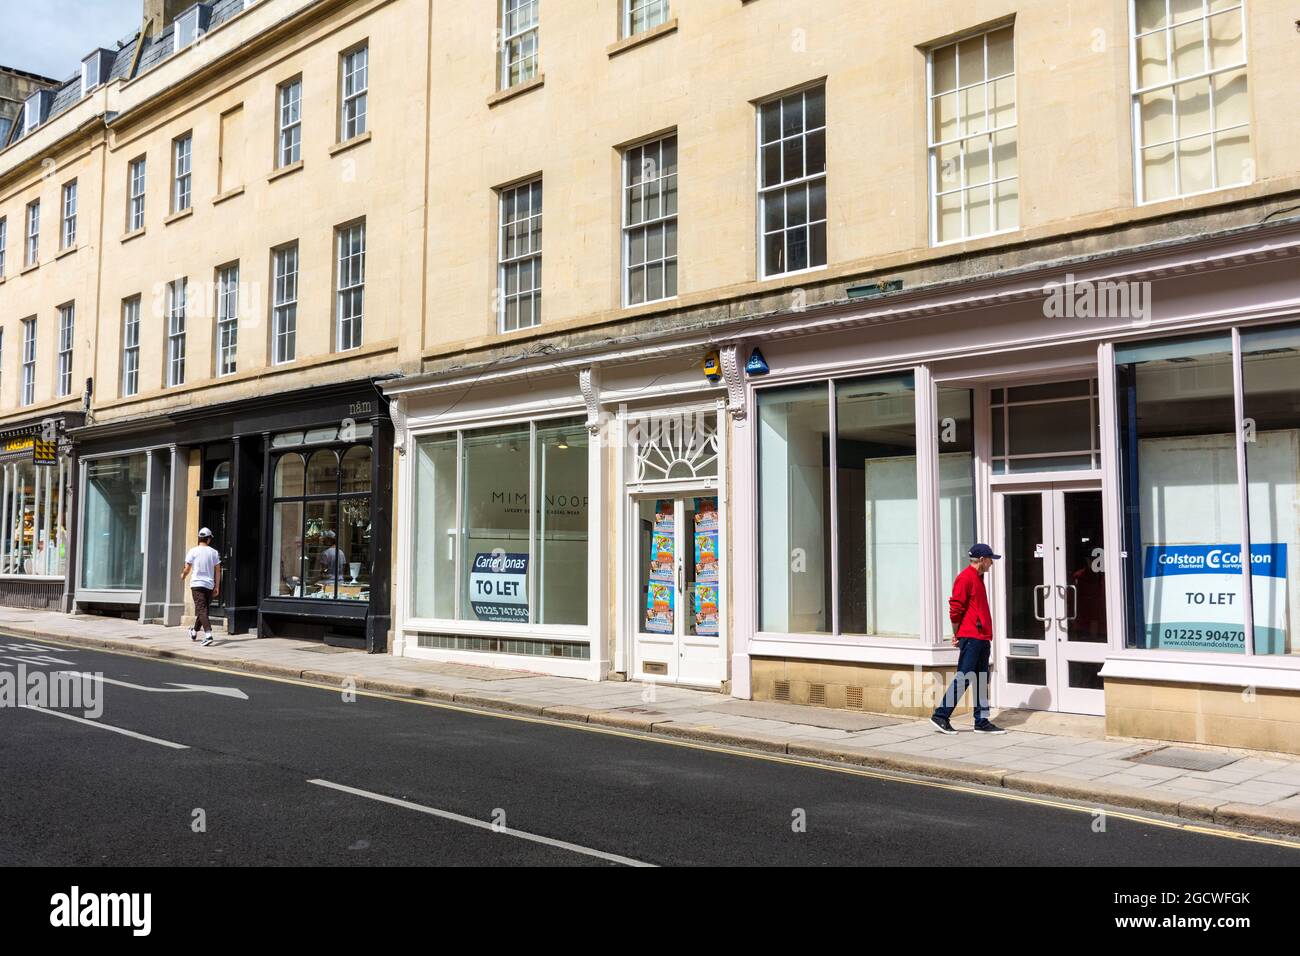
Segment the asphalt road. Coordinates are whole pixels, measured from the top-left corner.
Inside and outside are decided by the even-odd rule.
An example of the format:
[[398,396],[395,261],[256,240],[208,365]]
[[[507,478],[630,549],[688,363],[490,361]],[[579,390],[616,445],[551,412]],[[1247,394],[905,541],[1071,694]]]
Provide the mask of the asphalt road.
[[[1172,866],[1283,865],[1300,863],[1300,849],[1217,836],[1110,815],[1103,833],[1094,831],[1092,814],[978,793],[965,786],[925,785],[631,736],[360,695],[350,703],[337,691],[159,661],[65,647],[0,636],[0,670],[96,672],[105,678],[99,727],[26,708],[0,707],[0,865],[628,865],[913,865],[922,864]],[[199,691],[165,691],[181,683],[238,689],[247,699]]]

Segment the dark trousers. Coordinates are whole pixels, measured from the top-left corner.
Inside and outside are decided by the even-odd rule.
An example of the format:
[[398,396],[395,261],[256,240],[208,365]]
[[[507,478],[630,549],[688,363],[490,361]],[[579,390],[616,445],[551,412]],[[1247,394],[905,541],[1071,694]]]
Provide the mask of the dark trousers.
[[959,643],[959,656],[957,672],[952,683],[934,713],[935,717],[948,719],[969,686],[972,692],[975,722],[981,724],[989,719],[988,688],[991,641],[972,638],[960,638]]
[[195,611],[195,629],[211,633],[211,626],[209,618],[209,607],[212,599],[213,589],[201,587],[192,587],[191,589]]

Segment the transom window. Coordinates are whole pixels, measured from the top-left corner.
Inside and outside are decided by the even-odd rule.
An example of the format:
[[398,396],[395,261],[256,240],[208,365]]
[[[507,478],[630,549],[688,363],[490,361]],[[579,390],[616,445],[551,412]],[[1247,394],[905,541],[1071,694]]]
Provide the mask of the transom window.
[[624,8],[624,36],[633,36],[647,31],[663,24],[669,20],[670,5],[669,0],[623,0]]
[[826,141],[825,86],[820,85],[761,104],[759,111],[759,172],[762,233],[760,272],[762,277],[793,273],[827,264]]
[[624,224],[625,301],[628,306],[675,297],[677,293],[678,196],[677,137],[673,135],[628,149],[624,158]]
[[716,413],[702,412],[660,415],[634,420],[628,424],[628,440],[633,452],[634,470],[633,480],[637,483],[706,478],[717,478],[719,471],[719,451],[718,420]]
[[542,181],[538,179],[500,192],[499,281],[500,331],[507,332],[534,326],[540,323],[542,248]]
[[991,394],[993,473],[998,475],[1030,472],[1101,468],[1099,420],[1096,379],[994,389]]
[[1132,49],[1133,117],[1138,166],[1136,176],[1139,202],[1152,202],[1247,183],[1254,179],[1247,84],[1244,3],[1227,0],[1134,0]]
[[1018,144],[1013,27],[1007,26],[933,49],[929,56],[929,151],[932,241],[939,244],[1018,228]]
[[538,71],[539,25],[539,10],[540,0],[502,0],[501,55],[501,88],[506,89],[534,78]]

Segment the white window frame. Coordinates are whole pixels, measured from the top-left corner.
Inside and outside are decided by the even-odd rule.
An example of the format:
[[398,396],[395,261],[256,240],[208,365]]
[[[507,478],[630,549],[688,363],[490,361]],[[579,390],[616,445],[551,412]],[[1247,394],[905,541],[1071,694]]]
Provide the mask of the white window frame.
[[277,126],[278,130],[277,151],[277,169],[293,165],[301,160],[302,105],[302,76],[281,83],[277,89]]
[[7,264],[7,217],[0,217],[0,278],[5,276]]
[[[624,152],[622,202],[623,255],[622,280],[624,307],[630,307],[677,298],[680,273],[675,271],[674,290],[670,295],[667,291],[667,266],[671,261],[676,271],[679,255],[679,233],[678,226],[680,195],[678,187],[680,162],[677,146],[678,134],[674,131],[663,136],[628,147]],[[665,279],[663,287],[664,294],[656,298],[645,297],[640,302],[633,302],[631,292],[633,272],[638,269],[644,272],[655,263],[663,263]],[[652,184],[659,198],[659,215],[653,218],[642,218],[637,224],[630,223],[631,200],[634,190],[640,190],[644,210],[647,188]],[[654,148],[658,157],[658,167],[654,179],[636,184],[632,182],[636,157],[641,157],[643,170],[648,161],[644,151]],[[660,258],[653,260],[649,258],[649,231],[662,228],[664,234]],[[637,233],[645,233],[646,258],[640,263],[632,263],[632,244]],[[673,140],[676,159],[672,174],[664,175],[662,160],[664,145]],[[671,213],[665,212],[666,187],[670,178],[678,204]],[[672,254],[668,253],[668,230],[671,225],[674,237]]]
[[173,167],[172,214],[182,212],[192,207],[192,131],[175,138],[172,145]]
[[27,228],[25,254],[25,266],[30,267],[39,263],[40,208],[41,204],[39,199],[29,203],[26,208],[26,222]]
[[59,323],[56,360],[56,381],[55,385],[56,397],[66,397],[71,394],[73,348],[75,324],[75,304],[68,303],[59,307]]
[[368,128],[368,41],[341,54],[340,117],[339,140],[343,142],[365,134]]
[[272,361],[274,365],[281,365],[294,361],[296,357],[296,327],[298,296],[299,262],[299,246],[297,241],[273,250],[272,257],[272,318],[271,329]]
[[22,320],[23,332],[22,375],[20,403],[23,407],[34,404],[34,397],[36,366],[36,354],[37,318],[33,316]]
[[[821,173],[806,175],[808,134],[820,131],[825,135],[828,128],[826,82],[822,80],[805,87],[788,91],[778,96],[769,97],[757,104],[755,120],[757,205],[758,281],[794,276],[826,269],[829,263],[829,153],[826,159],[826,167]],[[812,227],[819,223],[825,224],[827,262],[796,269],[769,272],[767,268],[767,236],[776,232],[767,230],[766,215],[767,198],[776,195],[788,196],[790,191],[802,188],[810,193],[812,185],[820,181],[824,185],[826,193],[826,217],[820,220],[811,220],[811,210],[805,207],[806,216],[804,224],[795,227],[808,230],[808,250],[810,263],[812,248]],[[784,179],[772,186],[763,186],[763,108],[796,95],[802,96],[805,124],[801,132],[792,136],[785,136],[783,129],[777,143],[797,138],[804,142],[803,159],[805,175],[792,179]],[[809,129],[806,125],[806,102],[807,94],[818,89],[823,90],[823,124]],[[791,228],[783,215],[782,235],[788,234]]]
[[216,374],[219,378],[237,373],[237,352],[240,288],[240,265],[236,262],[217,269],[215,334],[214,334]]
[[78,181],[74,179],[64,185],[62,191],[62,213],[61,248],[66,250],[76,245],[77,237],[77,225]]
[[[540,326],[542,250],[544,239],[542,232],[542,211],[532,212],[533,190],[541,191],[543,183],[542,176],[499,190],[498,203],[498,332],[503,333]],[[527,325],[516,324],[512,329],[505,326],[510,301],[521,301],[527,295],[532,305],[532,321]],[[526,292],[516,289],[516,293],[508,293],[507,273],[512,269],[518,270],[525,262],[530,263],[531,284]],[[507,205],[521,190],[529,190],[529,214],[522,219],[514,218],[507,222]],[[521,224],[522,228],[516,230],[517,236],[527,237],[529,245],[528,252],[506,258],[506,235],[508,230]],[[532,244],[533,222],[537,223],[538,241],[535,249]]]
[[[1209,27],[1211,12],[1204,0],[1199,18],[1202,25],[1202,38],[1206,69],[1180,78],[1173,78],[1173,28],[1170,0],[1166,0],[1166,26],[1138,34],[1137,0],[1128,0],[1129,16],[1129,58],[1132,122],[1134,187],[1138,205],[1169,201],[1247,185],[1255,181],[1255,177],[1224,185],[1219,184],[1216,135],[1241,129],[1247,130],[1254,148],[1253,115],[1249,116],[1246,123],[1217,128],[1215,124],[1214,90],[1213,77],[1238,70],[1246,71],[1248,110],[1250,101],[1248,18],[1245,11],[1245,0],[1213,12],[1214,17],[1239,10],[1242,29],[1242,56],[1240,61],[1221,67],[1208,67],[1210,52]],[[1181,138],[1186,139],[1207,138],[1210,144],[1210,168],[1212,187],[1187,193],[1182,190],[1180,165],[1181,141],[1178,135],[1178,96],[1171,93],[1173,140],[1147,144],[1143,139],[1141,100],[1143,95],[1166,89],[1173,91],[1180,86],[1208,78],[1210,102],[1208,128],[1204,133]],[[1170,196],[1147,200],[1142,159],[1145,147],[1173,145],[1174,191]],[[1138,40],[1159,32],[1166,32],[1166,66],[1168,79],[1143,88],[1139,84]],[[1196,18],[1188,18],[1177,26],[1196,22]]]
[[[534,79],[539,75],[540,37],[540,0],[501,0],[500,48],[499,52],[500,70],[499,83],[502,90],[510,89]],[[531,35],[533,51],[527,55],[515,55],[514,50],[520,49]],[[526,21],[518,15],[521,10],[528,10],[531,15]],[[512,80],[513,67],[520,66],[518,79]]]
[[[623,34],[625,38],[642,34],[662,25],[671,19],[671,0],[622,0],[623,8]],[[641,22],[638,27],[637,16],[641,14]]]
[[[1014,23],[1004,23],[934,46],[926,51],[926,85],[927,166],[929,171],[928,198],[931,246],[940,246],[967,241],[971,239],[1012,233],[1020,230],[1019,202],[1020,162],[1021,153],[1019,133],[1020,101],[1018,83],[1018,54]],[[986,135],[989,141],[987,162],[988,180],[982,184],[988,191],[989,222],[993,223],[997,214],[996,186],[1013,181],[1017,184],[1017,225],[975,233],[970,232],[968,206],[964,197],[973,187],[966,185],[964,147],[956,187],[945,190],[939,188],[944,179],[938,157],[943,147],[961,143]],[[1005,29],[1012,30],[1012,70],[1010,74],[1000,74],[995,81],[1010,77],[1015,94],[1015,122],[994,128],[990,126],[989,91],[993,84],[988,75],[988,35]],[[936,53],[951,47],[955,48],[976,38],[981,39],[984,59],[983,80],[963,86],[958,72],[956,89],[936,95],[934,83],[934,58]],[[969,134],[960,129],[960,104],[963,91],[983,86],[985,107],[984,125],[979,133]],[[995,135],[1009,130],[1016,131],[1016,174],[1010,177],[994,178]],[[935,117],[935,102],[939,97],[956,93],[958,103],[958,131],[952,139],[936,140]],[[939,239],[939,197],[957,193],[961,200],[962,236],[947,239]]]
[[335,351],[346,351],[361,347],[363,335],[366,244],[366,221],[362,220],[336,229],[336,296]]
[[138,295],[124,300],[122,306],[122,349],[121,394],[125,397],[137,395],[139,391],[140,325],[141,297]]
[[133,233],[145,227],[145,208],[147,165],[145,156],[140,156],[130,162],[128,168],[128,186],[127,233]]
[[167,285],[167,319],[166,338],[167,342],[166,361],[166,385],[170,388],[179,387],[185,385],[186,343],[186,312],[188,288],[188,279],[182,276]]

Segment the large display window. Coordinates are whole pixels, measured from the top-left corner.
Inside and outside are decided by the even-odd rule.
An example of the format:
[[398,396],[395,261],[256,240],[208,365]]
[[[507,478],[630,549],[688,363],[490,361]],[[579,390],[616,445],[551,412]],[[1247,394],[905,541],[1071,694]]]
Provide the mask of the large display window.
[[272,455],[273,482],[270,596],[358,602],[369,601],[372,554],[371,498],[372,452],[368,443],[311,447],[312,432],[292,443],[277,435],[272,447],[302,446],[296,449]]
[[758,425],[760,630],[773,633],[821,633],[917,639],[921,632],[921,590],[917,462],[916,389],[912,372],[762,390],[758,394]]
[[147,455],[141,453],[87,460],[84,465],[84,503],[82,510],[80,588],[87,590],[138,590],[142,588],[144,566],[147,475]]
[[[1127,645],[1132,648],[1224,653],[1297,654],[1291,625],[1300,609],[1290,577],[1300,543],[1297,488],[1300,465],[1300,406],[1295,385],[1300,367],[1300,330],[1293,328],[1261,329],[1116,347],[1121,476],[1123,485],[1125,547],[1121,557],[1126,585]],[[1244,416],[1238,422],[1238,379]],[[1243,559],[1248,552],[1250,573],[1243,574]]]
[[71,488],[69,463],[63,456],[50,465],[34,463],[30,452],[26,452],[26,459],[0,463],[0,559],[0,574],[57,577],[66,574],[68,527],[70,520]]
[[411,614],[416,618],[501,625],[522,624],[585,627],[588,622],[588,436],[582,419],[564,419],[448,433],[417,439],[414,461],[414,513],[411,576]]

